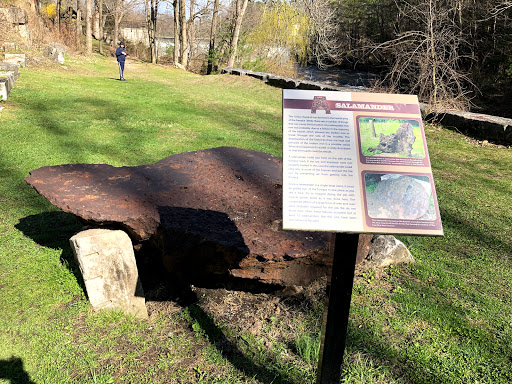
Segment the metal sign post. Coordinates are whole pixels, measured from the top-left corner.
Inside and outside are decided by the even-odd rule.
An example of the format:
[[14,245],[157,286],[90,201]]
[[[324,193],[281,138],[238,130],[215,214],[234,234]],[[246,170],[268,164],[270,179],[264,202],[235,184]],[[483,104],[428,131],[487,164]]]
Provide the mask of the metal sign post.
[[317,384],[339,384],[341,375],[350,307],[358,247],[359,234],[334,233],[331,239],[330,250],[333,260],[330,280],[327,285],[327,293],[322,330],[317,379]]

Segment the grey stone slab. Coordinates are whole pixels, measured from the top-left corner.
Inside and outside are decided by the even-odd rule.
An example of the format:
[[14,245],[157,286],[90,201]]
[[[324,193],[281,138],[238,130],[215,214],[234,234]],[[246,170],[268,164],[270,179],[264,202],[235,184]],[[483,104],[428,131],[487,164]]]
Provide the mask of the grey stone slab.
[[321,90],[325,89],[325,85],[324,85],[320,83],[311,81],[301,80],[298,84],[297,88],[299,89],[308,90]]
[[16,64],[4,62],[0,62],[0,71],[10,72],[14,72],[15,76],[15,78],[19,77],[19,66]]
[[266,81],[268,77],[268,75],[267,73],[259,72],[248,71],[246,74],[248,76],[256,78],[263,81]]
[[501,144],[508,145],[512,145],[512,119],[483,114],[459,111],[445,111],[435,114],[430,114],[426,116],[426,120],[434,120],[449,128],[454,126],[457,130],[480,139],[490,140]]
[[231,72],[231,74],[235,75],[242,76],[246,75],[249,71],[242,69],[232,69]]
[[26,55],[24,54],[17,54],[19,53],[14,54],[10,54],[6,53],[5,55],[4,62],[15,64],[16,64],[22,67],[26,67]]
[[285,89],[296,89],[298,85],[298,80],[283,77],[274,75],[269,75],[267,81],[266,81],[269,85]]
[[5,72],[0,69],[0,101],[5,101],[8,97],[12,88],[14,87],[14,82],[15,84],[16,77],[14,72]]
[[148,317],[143,290],[139,278],[131,240],[125,232],[120,230],[92,229],[78,233],[69,240],[82,274],[90,302],[95,310],[109,309],[122,311],[143,319]]
[[8,97],[9,94],[8,85],[7,79],[0,79],[0,101],[6,101]]

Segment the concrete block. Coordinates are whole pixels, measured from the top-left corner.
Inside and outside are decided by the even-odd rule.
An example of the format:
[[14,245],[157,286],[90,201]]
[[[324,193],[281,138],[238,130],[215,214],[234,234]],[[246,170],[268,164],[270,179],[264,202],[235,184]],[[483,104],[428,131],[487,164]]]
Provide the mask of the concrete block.
[[3,70],[3,72],[14,72],[15,76],[15,78],[16,80],[19,76],[19,67],[17,64],[2,62],[0,62],[0,74]]
[[6,101],[8,97],[9,94],[8,85],[7,79],[0,79],[0,101]]
[[143,289],[138,275],[132,243],[127,234],[120,230],[92,229],[78,233],[69,240],[84,280],[89,300],[95,310],[109,309],[122,311],[144,319],[148,318]]
[[22,67],[26,67],[26,55],[24,54],[10,54],[6,53],[5,55],[4,62],[17,64]]

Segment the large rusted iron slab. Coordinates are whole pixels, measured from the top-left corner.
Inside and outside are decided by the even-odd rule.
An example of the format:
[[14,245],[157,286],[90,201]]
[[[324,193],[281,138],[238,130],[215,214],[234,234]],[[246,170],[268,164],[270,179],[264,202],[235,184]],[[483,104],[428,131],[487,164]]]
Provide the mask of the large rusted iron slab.
[[45,167],[32,171],[25,180],[54,205],[89,222],[100,224],[116,224],[126,229],[134,241],[150,243],[162,253],[165,267],[184,276],[226,275],[288,285],[302,285],[326,274],[330,265],[327,248],[329,234],[282,230],[282,163],[280,159],[265,153],[230,147],[215,148],[173,155],[154,164],[131,167],[115,167],[108,165],[74,164]]

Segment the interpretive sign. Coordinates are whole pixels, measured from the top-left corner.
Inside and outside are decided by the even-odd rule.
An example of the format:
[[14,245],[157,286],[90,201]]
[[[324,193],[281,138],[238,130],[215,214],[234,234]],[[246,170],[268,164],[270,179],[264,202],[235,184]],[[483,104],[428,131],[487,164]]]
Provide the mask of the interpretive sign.
[[310,230],[335,232],[434,235],[442,236],[443,232],[418,99],[411,95],[360,93],[307,90],[283,90],[283,229]]

